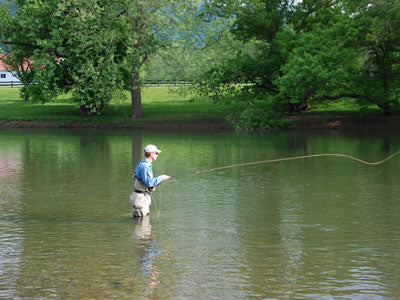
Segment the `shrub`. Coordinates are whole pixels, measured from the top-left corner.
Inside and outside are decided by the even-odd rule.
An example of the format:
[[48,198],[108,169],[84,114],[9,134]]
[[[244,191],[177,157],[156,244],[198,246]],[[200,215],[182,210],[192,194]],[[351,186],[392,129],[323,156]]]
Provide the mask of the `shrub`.
[[241,112],[227,116],[227,120],[231,126],[237,129],[242,130],[268,130],[286,127],[287,123],[284,119],[284,110],[275,97],[269,96],[268,98],[264,99],[255,100]]

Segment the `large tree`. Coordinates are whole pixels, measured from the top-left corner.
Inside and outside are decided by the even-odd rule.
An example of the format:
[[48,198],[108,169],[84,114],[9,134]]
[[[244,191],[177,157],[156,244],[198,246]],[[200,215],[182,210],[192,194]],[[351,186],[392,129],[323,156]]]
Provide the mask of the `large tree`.
[[352,1],[332,3],[322,9],[317,10],[315,14],[307,15],[304,22],[308,24],[294,36],[294,46],[289,53],[285,63],[282,67],[282,76],[275,81],[279,87],[281,95],[286,97],[290,103],[295,104],[299,109],[307,107],[310,101],[333,101],[343,98],[354,98],[360,105],[367,104],[375,104],[387,114],[394,113],[399,104],[399,87],[400,70],[397,65],[400,54],[400,5],[398,1],[377,1]]
[[354,98],[359,104],[370,103],[375,104],[388,114],[395,112],[399,105],[399,89],[400,25],[400,2],[393,0],[369,0],[361,1],[305,0],[301,1],[287,0],[243,0],[209,1],[210,12],[219,16],[230,15],[236,19],[231,31],[244,46],[234,57],[221,62],[219,66],[206,69],[198,82],[202,91],[206,90],[212,96],[225,91],[251,92],[254,98],[258,95],[272,95],[289,110],[300,111],[309,108],[311,101],[331,101],[343,98]]
[[170,43],[167,32],[170,25],[168,21],[172,21],[171,16],[167,9],[169,5],[174,4],[170,1],[159,0],[155,1],[137,0],[139,1],[121,0],[115,3],[117,11],[116,18],[116,25],[119,30],[120,53],[123,57],[126,69],[128,70],[130,86],[132,106],[132,118],[142,117],[140,69],[148,59],[150,55],[162,47],[164,47]]
[[[246,84],[241,87],[248,92],[249,86],[253,86],[252,91],[258,93],[279,93],[274,81],[279,75],[280,69],[284,61],[280,34],[285,28],[285,22],[290,16],[293,9],[294,0],[245,0],[231,1],[227,0],[225,1],[208,1],[208,10],[210,14],[225,18],[234,18],[235,22],[231,27],[231,32],[243,45],[237,49],[235,56],[221,62],[218,66],[211,68],[207,68],[204,76],[200,77],[199,84],[210,88],[211,93],[215,93],[211,90],[224,90],[227,86],[229,90],[235,87],[239,83]],[[207,78],[211,78],[210,82]]]
[[364,94],[369,96],[368,100],[378,106],[387,114],[391,114],[400,111],[400,27],[400,2],[395,0],[373,0],[356,2],[356,10],[354,14],[354,18],[358,31],[358,35],[361,42],[362,78],[360,78],[361,84]]
[[161,0],[152,1],[142,0],[133,1],[127,0],[114,1],[110,0],[68,0],[60,2],[55,0],[33,1],[14,0],[2,5],[0,13],[4,18],[0,25],[1,40],[8,46],[10,51],[23,49],[27,57],[34,59],[39,71],[35,75],[36,85],[31,87],[33,98],[48,101],[62,92],[72,90],[84,114],[99,114],[115,93],[119,93],[123,83],[123,76],[128,77],[132,102],[132,117],[140,117],[142,113],[140,86],[140,69],[153,53],[172,44],[177,41],[182,42],[185,38],[181,31],[191,32],[186,27],[194,28],[194,18],[188,17],[197,15],[200,1],[180,0],[173,1]]
[[44,102],[52,100],[61,93],[71,90],[83,114],[89,115],[101,113],[114,94],[120,90],[117,68],[118,62],[115,58],[117,36],[113,23],[114,19],[113,1],[81,0],[67,0],[62,2],[53,0],[39,1],[29,1],[15,0],[4,4],[0,10],[3,17],[0,30],[3,44],[7,46],[9,52],[18,54],[34,61],[35,67],[34,84],[29,86],[29,93],[32,100]]
[[[210,20],[204,21],[201,16],[203,10],[202,1],[194,0],[153,0],[155,1],[141,0],[134,1],[128,0],[120,0],[116,2],[117,12],[116,24],[119,30],[120,38],[120,52],[124,59],[125,74],[128,74],[130,85],[132,105],[132,117],[142,117],[141,92],[141,76],[140,72],[151,57],[157,54],[157,58],[163,57],[165,59],[170,53],[174,53],[173,60],[182,62],[183,56],[186,56],[188,52],[182,51],[182,49],[198,49],[205,46],[208,36],[214,40],[225,23],[218,20]],[[168,62],[164,60],[164,67],[168,67]],[[184,78],[186,74],[182,74],[178,77]],[[177,66],[171,61],[171,66]],[[164,74],[169,73],[163,71]]]

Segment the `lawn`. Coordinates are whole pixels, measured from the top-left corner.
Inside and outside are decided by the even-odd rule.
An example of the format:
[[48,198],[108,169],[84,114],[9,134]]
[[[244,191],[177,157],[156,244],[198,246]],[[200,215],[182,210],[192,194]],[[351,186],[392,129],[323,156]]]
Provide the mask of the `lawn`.
[[19,88],[0,87],[0,120],[6,121],[37,120],[51,121],[59,123],[65,123],[78,121],[83,122],[95,123],[118,124],[124,125],[146,122],[193,122],[197,120],[201,120],[224,119],[225,115],[230,111],[225,107],[212,103],[214,102],[199,99],[195,99],[189,95],[182,95],[176,87],[146,87],[142,89],[143,118],[133,120],[129,117],[131,113],[130,95],[127,93],[126,101],[117,103],[111,102],[106,108],[102,115],[93,117],[89,117],[81,116],[79,109],[73,101],[71,95],[65,95],[53,102],[43,104],[39,103],[25,103],[19,96]]
[[[25,103],[19,96],[19,88],[0,87],[0,125],[5,123],[17,125],[24,121],[47,121],[62,125],[67,125],[72,123],[98,125],[127,126],[133,126],[154,123],[164,123],[182,122],[193,123],[199,121],[224,120],[227,115],[234,113],[244,108],[242,102],[234,104],[216,104],[211,101],[197,98],[192,95],[182,95],[177,87],[159,86],[161,87],[143,87],[142,92],[143,117],[138,119],[130,119],[131,112],[130,95],[126,93],[126,100],[118,103],[112,101],[101,115],[89,117],[80,115],[79,109],[74,102],[71,95],[64,95],[53,102],[44,104],[38,103]],[[357,117],[382,115],[382,111],[376,106],[365,106],[361,109],[353,100],[319,103],[311,110],[295,117],[299,118],[316,117],[323,119],[327,117],[344,116]]]
[[375,104],[366,104],[361,106],[357,103],[355,99],[342,99],[335,101],[330,101],[319,103],[312,105],[313,109],[309,111],[305,112],[305,114],[324,116],[333,116],[337,115],[346,116],[356,116],[360,117],[368,115],[370,116],[383,115],[383,111]]

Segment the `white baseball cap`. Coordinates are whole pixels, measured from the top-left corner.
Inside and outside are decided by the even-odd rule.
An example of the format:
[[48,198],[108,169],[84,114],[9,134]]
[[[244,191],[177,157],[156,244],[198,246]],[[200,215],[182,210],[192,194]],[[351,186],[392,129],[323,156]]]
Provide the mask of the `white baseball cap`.
[[150,144],[148,145],[144,148],[144,152],[147,153],[155,152],[156,153],[161,153],[162,151],[158,149],[157,148],[155,145]]

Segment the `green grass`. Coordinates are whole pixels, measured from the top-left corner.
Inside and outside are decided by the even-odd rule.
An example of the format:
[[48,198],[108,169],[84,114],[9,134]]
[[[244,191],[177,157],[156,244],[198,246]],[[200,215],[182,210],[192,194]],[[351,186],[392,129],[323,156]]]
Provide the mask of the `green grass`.
[[[64,124],[75,122],[81,122],[93,124],[108,124],[120,126],[126,126],[150,122],[194,122],[200,120],[224,119],[227,115],[244,108],[242,104],[230,105],[218,105],[208,100],[195,98],[191,95],[182,95],[176,87],[150,87],[142,88],[142,97],[143,117],[139,119],[130,119],[131,111],[130,95],[126,93],[126,101],[118,103],[111,102],[100,116],[91,117],[81,116],[79,109],[74,102],[70,94],[59,97],[56,101],[42,105],[41,103],[26,103],[19,97],[19,88],[0,87],[0,123],[8,122],[35,121],[49,121]],[[331,102],[314,105],[318,106],[305,114],[325,116],[345,115],[349,116],[382,115],[381,109],[375,106],[365,106],[361,108],[355,101],[348,100]]]
[[373,104],[365,105],[361,106],[355,102],[357,101],[352,99],[346,99],[348,100],[343,100],[320,103],[312,105],[313,109],[304,113],[308,114],[326,116],[333,116],[337,115],[354,116],[377,115],[383,115],[383,111],[377,106]]
[[224,107],[216,105],[212,102],[198,99],[194,101],[192,96],[188,95],[185,96],[179,93],[176,88],[166,87],[151,87],[142,89],[143,118],[133,120],[129,117],[131,113],[130,95],[127,93],[126,101],[118,103],[111,102],[100,116],[92,117],[81,116],[79,109],[73,101],[71,95],[65,95],[53,102],[44,104],[38,103],[25,103],[19,96],[19,88],[0,87],[0,120],[6,121],[37,120],[51,121],[61,123],[76,122],[76,121],[93,123],[118,124],[124,125],[145,122],[177,122],[181,121],[192,122],[198,120],[223,119],[229,111]]

